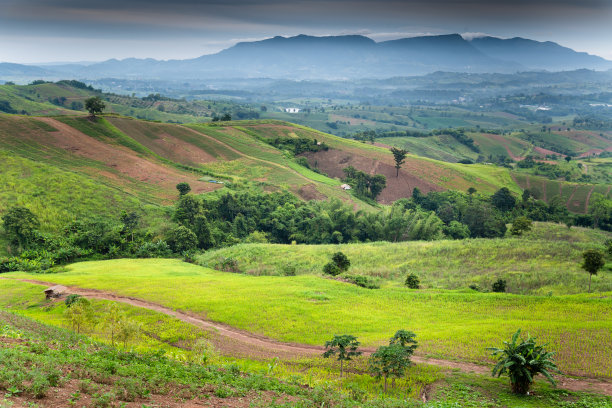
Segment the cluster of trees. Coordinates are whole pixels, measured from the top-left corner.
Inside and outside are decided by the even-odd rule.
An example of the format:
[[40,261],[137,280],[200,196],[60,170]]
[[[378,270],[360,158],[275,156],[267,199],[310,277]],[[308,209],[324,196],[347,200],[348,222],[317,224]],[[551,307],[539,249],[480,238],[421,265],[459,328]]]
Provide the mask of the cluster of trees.
[[98,218],[76,220],[64,226],[61,232],[53,234],[39,232],[40,224],[38,219],[29,209],[17,206],[10,208],[2,217],[4,231],[9,243],[9,250],[14,256],[0,257],[0,273],[16,270],[24,270],[31,271],[46,270],[56,265],[72,262],[79,259],[103,259],[125,257],[165,257],[173,255],[167,243],[140,227],[141,221],[140,214],[133,212],[123,212],[118,220]]
[[345,176],[343,180],[353,188],[356,195],[361,198],[370,199],[375,201],[378,196],[386,186],[386,176],[378,174],[374,175],[370,175],[356,169],[352,166],[349,166],[343,169]]
[[66,225],[60,233],[50,234],[39,232],[40,222],[32,212],[23,207],[11,207],[2,217],[4,232],[10,243],[10,251],[14,256],[0,258],[0,273],[15,270],[44,270],[56,265],[82,259],[103,259],[123,257],[164,257],[187,252],[229,246],[240,242],[326,244],[331,243],[451,239],[504,237],[507,223],[512,223],[511,234],[520,235],[531,227],[531,221],[550,221],[612,229],[612,201],[597,193],[592,196],[590,213],[585,215],[570,214],[561,199],[554,199],[548,204],[533,198],[527,189],[519,200],[506,187],[489,196],[479,194],[472,188],[466,193],[451,191],[423,193],[415,188],[411,197],[398,200],[392,205],[377,212],[357,211],[338,200],[303,202],[290,193],[265,193],[252,191],[230,192],[215,196],[196,196],[189,194],[189,184],[179,184],[180,195],[172,217],[174,226],[154,235],[143,226],[139,214],[123,212],[119,219],[78,219]]
[[324,143],[317,142],[317,139],[303,138],[305,137],[293,138],[278,137],[273,139],[264,139],[265,142],[281,150],[287,150],[296,155],[307,152],[327,151],[330,148]]
[[137,322],[129,318],[119,307],[115,302],[109,303],[102,314],[96,312],[90,301],[86,298],[76,294],[71,294],[66,298],[65,303],[67,307],[64,313],[73,330],[79,333],[87,332],[98,327],[105,331],[114,347],[117,342],[121,342],[125,348],[130,340],[135,338],[141,333],[141,327]]
[[[387,382],[388,378],[393,378],[393,387],[396,378],[398,379],[404,376],[406,371],[411,364],[411,358],[418,346],[415,333],[405,330],[399,330],[395,334],[389,341],[389,346],[380,346],[375,352],[371,354],[368,360],[370,373],[377,379],[384,379],[384,392],[387,392]],[[350,361],[354,358],[359,356],[363,353],[358,350],[360,343],[354,335],[336,335],[330,340],[325,343],[326,350],[323,354],[324,359],[335,356],[340,363],[340,376],[342,377],[344,369],[344,362]]]

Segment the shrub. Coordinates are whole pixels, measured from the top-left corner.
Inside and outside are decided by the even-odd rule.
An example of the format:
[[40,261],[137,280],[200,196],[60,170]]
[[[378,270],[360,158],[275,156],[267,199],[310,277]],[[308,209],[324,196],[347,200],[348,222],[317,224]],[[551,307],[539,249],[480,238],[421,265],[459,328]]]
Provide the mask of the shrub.
[[380,284],[372,279],[366,276],[358,275],[343,275],[343,278],[356,285],[364,288],[371,289],[380,289]]
[[517,218],[513,221],[512,226],[510,231],[512,235],[519,236],[524,232],[530,231],[532,227],[532,221],[526,217],[522,216]]
[[535,376],[542,373],[554,386],[555,382],[552,377],[551,373],[560,373],[553,359],[554,352],[545,351],[546,344],[542,345],[536,345],[536,339],[529,336],[524,341],[520,336],[520,328],[512,337],[510,342],[504,341],[504,349],[490,348],[493,356],[497,356],[498,361],[492,372],[492,376],[500,376],[506,373],[510,378],[513,392],[519,394],[527,394]]
[[285,264],[281,266],[280,271],[281,275],[286,276],[296,276],[296,270],[297,272],[295,265],[289,264]]
[[342,272],[338,266],[333,262],[329,262],[324,266],[323,271],[324,273],[328,275],[335,276],[339,275]]
[[214,269],[216,270],[228,272],[239,273],[241,272],[239,268],[238,262],[235,258],[229,257],[221,257],[218,262],[214,265]]
[[407,275],[405,282],[405,284],[408,288],[413,289],[419,289],[420,285],[420,281],[419,276],[413,273],[411,273]]
[[506,280],[500,278],[492,284],[492,290],[493,292],[502,293],[506,292]]
[[81,299],[81,295],[75,294],[69,294],[65,300],[65,305],[68,307],[70,307],[79,300],[80,297]]
[[170,231],[167,241],[168,244],[173,251],[177,253],[183,253],[181,252],[192,250],[196,248],[198,240],[196,235],[189,229],[183,226],[179,226]]
[[334,254],[333,253],[332,260],[338,267],[342,272],[346,272],[349,269],[350,265],[350,261],[347,256],[343,253],[342,252],[338,252]]

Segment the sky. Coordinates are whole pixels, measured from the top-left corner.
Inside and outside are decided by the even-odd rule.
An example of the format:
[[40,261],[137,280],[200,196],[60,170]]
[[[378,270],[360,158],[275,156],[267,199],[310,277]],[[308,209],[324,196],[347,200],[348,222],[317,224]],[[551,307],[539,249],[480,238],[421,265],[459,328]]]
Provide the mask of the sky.
[[100,61],[112,58],[122,59],[127,58],[184,59],[217,52],[241,41],[253,41],[276,36],[362,34],[377,41],[422,35],[458,33],[468,36],[490,35],[505,38],[518,36],[543,41],[553,41],[576,50],[588,52],[612,60],[612,0],[345,0],[177,0],[169,1],[147,0],[0,0],[0,62],[28,63],[82,61]]

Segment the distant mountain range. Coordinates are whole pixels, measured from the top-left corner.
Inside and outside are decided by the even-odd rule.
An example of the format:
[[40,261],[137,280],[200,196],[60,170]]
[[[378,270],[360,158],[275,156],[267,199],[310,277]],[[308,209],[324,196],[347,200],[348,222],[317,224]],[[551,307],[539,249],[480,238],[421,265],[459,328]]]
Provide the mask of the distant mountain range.
[[70,64],[39,67],[4,63],[0,65],[0,79],[21,77],[97,79],[101,78],[152,79],[261,78],[304,79],[331,79],[386,78],[401,76],[421,75],[439,71],[475,73],[509,73],[534,70],[563,71],[583,68],[597,70],[612,69],[612,62],[597,56],[575,51],[552,42],[542,42],[521,38],[503,39],[492,37],[483,37],[467,40],[458,34],[416,37],[382,42],[377,42],[367,37],[355,35],[319,37],[300,35],[293,37],[276,37],[260,41],[239,43],[216,54],[206,55],[194,59],[161,61],[153,59],[114,59],[89,65]]

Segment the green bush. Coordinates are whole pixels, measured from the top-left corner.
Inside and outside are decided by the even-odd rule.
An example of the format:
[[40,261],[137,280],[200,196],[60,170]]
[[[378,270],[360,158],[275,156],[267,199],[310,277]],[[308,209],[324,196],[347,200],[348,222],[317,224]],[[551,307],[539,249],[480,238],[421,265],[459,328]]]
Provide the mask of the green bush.
[[333,262],[329,262],[324,266],[323,271],[326,275],[336,276],[342,273],[342,272],[338,266]]
[[70,294],[65,300],[65,304],[67,307],[71,307],[72,305],[78,301],[81,296],[77,294]]
[[332,256],[332,260],[338,267],[342,272],[346,272],[349,269],[350,265],[350,261],[346,255],[341,252],[337,252]]
[[240,273],[241,271],[239,267],[238,262],[235,258],[229,257],[221,257],[218,262],[214,266],[215,270],[223,271],[227,272]]
[[502,293],[506,292],[506,288],[507,284],[506,280],[500,278],[492,284],[492,290],[493,292]]
[[413,289],[419,289],[420,285],[420,280],[418,276],[414,273],[411,273],[407,275],[405,282],[405,284],[408,288]]
[[285,264],[280,267],[280,271],[281,275],[286,276],[296,276],[297,269],[296,269],[295,265],[289,264]]
[[371,289],[380,289],[380,284],[371,278],[366,276],[358,275],[343,275],[343,278],[356,285],[364,288]]

